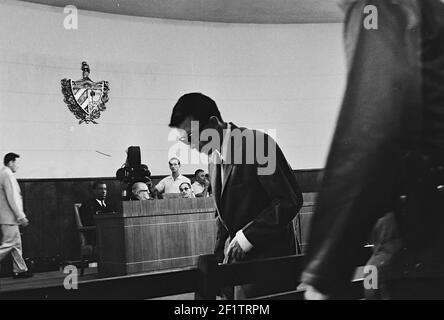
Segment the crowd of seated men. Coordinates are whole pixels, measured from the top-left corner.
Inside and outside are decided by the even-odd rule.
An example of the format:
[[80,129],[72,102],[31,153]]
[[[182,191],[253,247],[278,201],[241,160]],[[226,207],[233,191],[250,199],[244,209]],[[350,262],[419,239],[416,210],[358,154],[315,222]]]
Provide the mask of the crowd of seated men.
[[[158,183],[153,188],[151,184],[143,182],[135,182],[132,186],[130,200],[148,200],[172,197],[184,198],[207,197],[211,194],[210,184],[208,175],[201,169],[196,170],[193,183],[186,177],[180,174],[180,160],[172,157],[169,161],[169,167],[172,174],[164,178]],[[95,181],[92,187],[92,194],[91,198],[82,203],[79,212],[83,226],[95,226],[94,216],[95,214],[115,212],[114,206],[106,201],[107,193],[107,186],[105,182],[101,181]],[[96,237],[92,234],[87,237],[88,243],[94,243]]]
[[[178,158],[172,157],[168,163],[172,174],[164,178],[152,188],[144,183],[138,183],[133,185],[133,200],[144,200],[158,198],[158,199],[176,197],[188,198],[201,197],[207,197],[211,192],[210,184],[208,175],[205,174],[204,170],[200,169],[196,170],[194,177],[195,182],[191,184],[191,181],[180,173],[181,162]],[[135,193],[139,192],[143,189],[149,191],[148,198],[140,199]]]

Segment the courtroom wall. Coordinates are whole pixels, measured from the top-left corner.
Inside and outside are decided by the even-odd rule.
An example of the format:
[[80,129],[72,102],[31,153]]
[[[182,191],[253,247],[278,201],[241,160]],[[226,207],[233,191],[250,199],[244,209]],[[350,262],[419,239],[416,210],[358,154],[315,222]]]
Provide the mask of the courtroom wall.
[[[170,132],[167,126],[172,107],[180,95],[193,91],[200,91],[213,97],[218,103],[224,118],[239,125],[268,130],[276,129],[276,137],[294,169],[323,168],[340,102],[345,79],[341,24],[263,25],[208,23],[164,20],[79,11],[78,30],[64,30],[64,9],[12,0],[1,0],[0,6],[0,155],[13,150],[22,155],[22,167],[18,174],[19,178],[63,178],[113,176],[125,159],[124,150],[131,145],[141,145],[143,162],[147,164],[153,173],[168,174],[168,151],[176,142],[167,140]],[[64,104],[59,81],[64,78],[81,79],[80,63],[84,60],[92,67],[90,77],[95,81],[106,80],[110,82],[110,100],[97,125],[80,125]],[[192,173],[199,165],[187,164],[188,153],[182,153],[183,172]]]

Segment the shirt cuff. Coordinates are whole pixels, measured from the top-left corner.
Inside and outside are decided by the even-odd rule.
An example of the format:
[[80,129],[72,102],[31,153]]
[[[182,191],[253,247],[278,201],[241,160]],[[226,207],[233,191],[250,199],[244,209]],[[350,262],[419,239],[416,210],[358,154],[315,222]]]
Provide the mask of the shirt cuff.
[[245,236],[242,230],[239,230],[236,234],[235,238],[236,238],[238,243],[244,252],[246,252],[250,251],[253,247],[253,246],[248,240]]

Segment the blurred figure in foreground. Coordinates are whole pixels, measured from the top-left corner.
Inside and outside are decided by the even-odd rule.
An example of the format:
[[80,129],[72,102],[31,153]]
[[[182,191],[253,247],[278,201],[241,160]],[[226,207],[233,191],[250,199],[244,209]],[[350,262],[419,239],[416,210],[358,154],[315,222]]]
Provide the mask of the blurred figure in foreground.
[[340,298],[351,279],[357,263],[358,253],[370,235],[372,229],[376,224],[374,253],[369,263],[377,268],[379,294],[384,299],[444,299],[444,61],[444,2],[439,0],[342,0],[341,3],[346,12],[345,33],[348,67],[348,81],[345,95],[328,159],[310,234],[306,269],[302,276],[307,299]]

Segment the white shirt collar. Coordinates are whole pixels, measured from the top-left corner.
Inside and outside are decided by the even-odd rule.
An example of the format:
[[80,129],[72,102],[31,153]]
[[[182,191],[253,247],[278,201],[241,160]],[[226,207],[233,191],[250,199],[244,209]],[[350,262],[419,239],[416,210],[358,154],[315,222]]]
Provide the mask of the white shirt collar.
[[[176,179],[177,180],[183,180],[184,176],[181,174],[180,173]],[[169,175],[168,178],[174,181],[175,181],[172,175]]]

